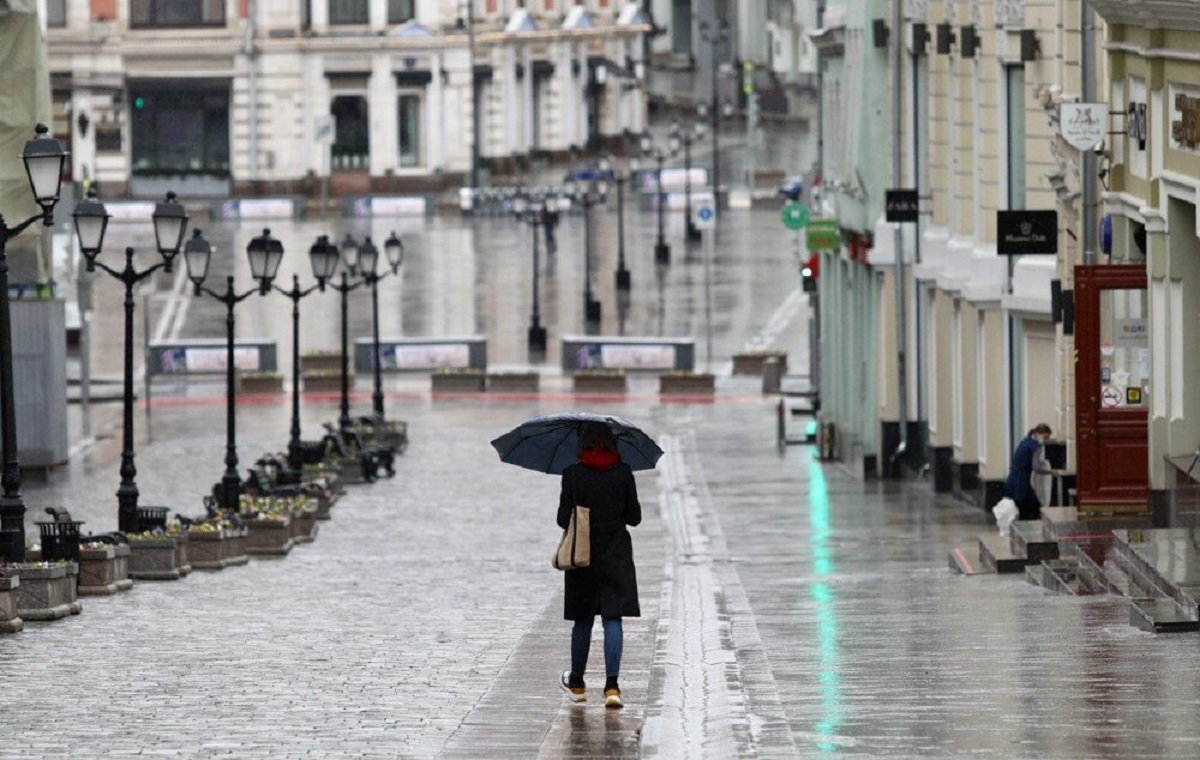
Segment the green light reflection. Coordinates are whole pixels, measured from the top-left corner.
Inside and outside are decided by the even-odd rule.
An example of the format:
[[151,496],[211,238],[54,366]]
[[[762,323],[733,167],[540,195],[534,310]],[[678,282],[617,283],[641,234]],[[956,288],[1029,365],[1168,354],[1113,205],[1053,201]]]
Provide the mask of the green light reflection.
[[[822,753],[834,753],[839,748],[836,739],[842,722],[840,685],[838,625],[835,611],[833,587],[828,582],[818,581],[811,584],[810,593],[815,604],[818,638],[819,672],[818,677],[821,694],[822,720],[815,726],[818,737],[817,745]],[[812,553],[813,574],[818,578],[831,576],[834,572],[833,552],[830,543],[830,508],[828,488],[823,469],[817,461],[811,460],[809,464],[809,496],[810,546]]]

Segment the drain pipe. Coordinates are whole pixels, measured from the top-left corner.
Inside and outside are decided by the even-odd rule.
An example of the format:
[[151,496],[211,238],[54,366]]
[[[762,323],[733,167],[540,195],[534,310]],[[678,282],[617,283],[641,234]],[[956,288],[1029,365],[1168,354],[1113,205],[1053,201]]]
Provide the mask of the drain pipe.
[[[1082,191],[1083,265],[1095,265],[1097,257],[1097,203],[1097,156],[1093,150],[1083,150]],[[1081,62],[1082,98],[1084,102],[1096,102],[1096,83],[1095,12],[1090,3],[1086,1],[1080,3]]]
[[248,97],[249,101],[248,116],[249,140],[248,139],[249,179],[256,184],[258,179],[259,152],[257,128],[258,122],[258,78],[255,43],[258,0],[249,0],[246,26],[243,43],[243,52],[247,60],[248,78]]
[[[899,444],[891,457],[891,463],[896,464],[907,451],[908,384],[907,379],[907,339],[906,276],[904,259],[902,226],[895,223],[894,240],[896,280],[896,314]],[[901,0],[893,0],[892,38],[893,42],[892,103],[892,119],[893,187],[902,187],[902,162],[901,158],[902,140],[902,92],[903,41],[902,36],[903,13]]]

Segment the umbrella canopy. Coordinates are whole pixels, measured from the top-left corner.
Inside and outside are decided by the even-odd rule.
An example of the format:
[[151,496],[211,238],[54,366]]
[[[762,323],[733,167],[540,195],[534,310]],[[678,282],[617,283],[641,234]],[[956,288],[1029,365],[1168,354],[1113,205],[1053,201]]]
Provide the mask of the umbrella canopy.
[[534,417],[491,442],[503,462],[550,474],[560,474],[570,465],[578,462],[580,431],[585,424],[595,422],[606,424],[616,438],[621,459],[634,470],[653,469],[663,452],[653,440],[633,424],[618,417],[576,412]]

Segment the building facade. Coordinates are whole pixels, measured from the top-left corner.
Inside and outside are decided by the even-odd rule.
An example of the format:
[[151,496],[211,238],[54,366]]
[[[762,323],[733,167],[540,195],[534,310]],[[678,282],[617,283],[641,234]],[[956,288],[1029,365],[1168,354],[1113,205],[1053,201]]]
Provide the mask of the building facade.
[[485,169],[540,155],[566,154],[641,130],[646,115],[640,75],[647,25],[638,5],[609,0],[540,0],[528,10],[515,0],[223,0],[45,0],[57,132],[71,143],[73,178],[101,182],[108,193],[155,196],[168,185],[189,196],[267,193],[313,193],[324,177],[335,194],[431,189],[459,184],[471,170],[476,132],[480,163]]
[[[825,331],[822,344],[822,412],[838,427],[841,457],[861,461],[864,474],[901,475],[904,468],[927,473],[936,490],[956,491],[986,507],[998,500],[1013,447],[1035,423],[1047,422],[1068,451],[1074,451],[1074,371],[1071,340],[1051,306],[1056,287],[1070,289],[1070,273],[1081,260],[1081,154],[1057,135],[1060,104],[1081,99],[1080,48],[1083,9],[1078,0],[907,0],[898,30],[891,3],[828,4],[817,41],[822,60],[824,209],[840,221],[846,246],[822,262],[822,325],[855,324],[854,330]],[[997,245],[998,210],[1052,210],[1058,212],[1057,255],[999,256]],[[916,189],[920,201],[917,223],[886,222],[884,192],[888,188]],[[837,34],[857,41],[872,64],[851,73],[826,41]],[[893,81],[895,44],[901,45],[899,78]],[[848,268],[859,273],[852,277],[827,276]],[[895,81],[899,83],[899,113],[893,104]],[[891,169],[899,151],[899,178]]]

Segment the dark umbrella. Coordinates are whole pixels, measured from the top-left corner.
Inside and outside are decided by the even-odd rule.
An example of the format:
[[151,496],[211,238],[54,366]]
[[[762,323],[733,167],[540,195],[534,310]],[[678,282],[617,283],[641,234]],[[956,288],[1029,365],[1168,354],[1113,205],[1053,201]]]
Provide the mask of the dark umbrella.
[[550,474],[560,474],[570,465],[578,462],[580,429],[587,423],[597,422],[606,424],[616,437],[620,458],[634,470],[653,469],[663,452],[653,440],[633,424],[619,417],[576,412],[534,417],[491,442],[503,462]]

